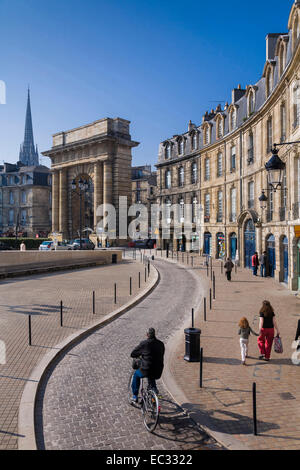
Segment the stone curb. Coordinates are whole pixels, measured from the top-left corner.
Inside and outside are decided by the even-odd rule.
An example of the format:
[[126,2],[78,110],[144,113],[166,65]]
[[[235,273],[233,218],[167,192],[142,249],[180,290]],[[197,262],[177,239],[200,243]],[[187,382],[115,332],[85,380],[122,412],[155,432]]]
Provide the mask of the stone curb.
[[[191,326],[190,318],[185,320],[183,325],[169,338],[165,354],[165,366],[162,378],[164,384],[169,393],[177,404],[185,411],[191,420],[221,445],[228,450],[250,450],[250,447],[248,447],[233,437],[227,435],[229,434],[213,431],[212,430],[212,422],[209,416],[203,411],[198,411],[193,408],[182,389],[178,386],[170,368],[172,361],[175,361],[174,354],[182,338],[183,329]],[[181,265],[182,269],[189,270],[189,271],[200,285],[199,291],[201,292],[201,300],[198,304],[202,301],[204,292],[204,287],[201,282],[201,278],[192,272],[192,268]],[[177,265],[176,261],[165,259],[163,260]],[[201,390],[199,386],[199,398],[200,396]]]
[[34,369],[29,378],[24,388],[19,407],[18,424],[18,450],[37,450],[35,431],[35,410],[37,395],[42,381],[45,374],[55,360],[70,347],[86,337],[94,331],[110,323],[139,303],[155,289],[160,280],[159,271],[152,265],[151,265],[155,272],[154,277],[149,286],[142,291],[133,301],[127,303],[118,309],[105,316],[102,320],[95,322],[88,327],[78,331],[68,337],[60,343],[53,347],[51,352],[47,353]]

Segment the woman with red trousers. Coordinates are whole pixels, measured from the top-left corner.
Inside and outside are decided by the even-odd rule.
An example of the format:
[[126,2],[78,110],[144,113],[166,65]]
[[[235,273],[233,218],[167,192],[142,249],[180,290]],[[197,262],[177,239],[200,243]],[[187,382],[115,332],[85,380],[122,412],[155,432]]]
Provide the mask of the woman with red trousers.
[[274,338],[274,329],[275,327],[278,337],[280,334],[276,321],[274,311],[269,301],[265,300],[260,311],[259,330],[258,345],[260,352],[259,358],[269,362],[272,346]]

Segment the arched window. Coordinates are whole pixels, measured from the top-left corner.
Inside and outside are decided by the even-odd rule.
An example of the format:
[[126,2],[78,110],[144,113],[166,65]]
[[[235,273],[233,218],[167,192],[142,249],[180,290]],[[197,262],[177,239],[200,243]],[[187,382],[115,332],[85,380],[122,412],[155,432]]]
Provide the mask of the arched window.
[[172,188],[171,187],[171,170],[166,170],[165,175],[165,187],[168,189]]
[[204,142],[203,141],[204,145],[208,145],[210,142],[210,128],[208,124],[207,124],[204,129],[204,134],[203,138]]
[[270,95],[272,91],[273,85],[272,71],[270,67],[269,68],[267,72],[266,79],[266,97],[268,98]]
[[252,164],[254,161],[254,140],[253,133],[251,132],[249,133],[248,142],[248,158],[247,160],[248,164]]
[[192,163],[191,172],[191,180],[192,184],[198,183],[197,182],[197,163],[195,162]]
[[185,167],[181,166],[178,171],[178,174],[179,186],[182,187],[184,186],[184,168]]
[[231,112],[230,115],[230,126],[232,132],[236,127],[237,123],[237,112],[235,107]]
[[298,14],[296,14],[294,22],[293,31],[293,49],[295,49],[298,39],[300,35],[300,24],[298,16]]
[[248,99],[248,112],[249,116],[254,113],[255,109],[255,96],[254,91],[250,91]]
[[178,153],[179,155],[183,155],[184,153],[184,140],[181,138],[178,142]]
[[223,135],[223,121],[221,117],[220,116],[217,122],[217,138],[221,138]]
[[165,158],[167,159],[171,158],[171,145],[172,144],[168,143],[165,148]]
[[198,136],[196,132],[192,135],[192,149],[195,150],[198,148]]
[[283,43],[280,48],[279,59],[279,78],[281,77],[285,69],[285,48]]

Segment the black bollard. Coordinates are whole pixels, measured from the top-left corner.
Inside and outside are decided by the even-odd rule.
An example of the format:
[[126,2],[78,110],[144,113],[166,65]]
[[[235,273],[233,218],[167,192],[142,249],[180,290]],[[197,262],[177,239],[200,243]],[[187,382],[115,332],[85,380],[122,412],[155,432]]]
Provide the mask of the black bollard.
[[132,293],[132,277],[130,277],[130,287],[129,291],[131,292],[129,292],[131,297]]
[[221,261],[221,274],[223,274],[223,261]]
[[256,437],[257,435],[257,418],[256,401],[256,384],[254,381],[252,390],[253,400],[253,432]]
[[61,301],[60,304],[60,326],[63,327],[63,301]]
[[117,285],[115,282],[114,287],[114,303],[117,304]]
[[212,291],[210,287],[210,311],[212,308]]
[[194,328],[194,308],[192,308],[192,328]]
[[150,263],[148,260],[148,278],[150,274]]
[[207,271],[207,278],[209,275],[209,267],[208,260],[206,261]]
[[235,262],[235,275],[237,272],[237,264]]
[[95,314],[95,291],[93,291],[92,300],[92,304],[93,314]]
[[194,265],[194,259],[195,258],[191,257],[192,269]]
[[213,298],[215,301],[216,297],[216,293],[215,282],[215,274],[213,271]]
[[202,388],[202,384],[203,372],[203,348],[200,348],[200,388]]
[[204,299],[204,320],[206,323],[206,296]]
[[145,268],[145,284],[147,280],[147,268]]
[[138,275],[139,273],[138,278],[138,286],[140,290],[141,284],[141,274],[139,271]]
[[29,315],[28,318],[28,332],[29,346],[33,345],[32,344],[32,338],[31,323],[31,315]]

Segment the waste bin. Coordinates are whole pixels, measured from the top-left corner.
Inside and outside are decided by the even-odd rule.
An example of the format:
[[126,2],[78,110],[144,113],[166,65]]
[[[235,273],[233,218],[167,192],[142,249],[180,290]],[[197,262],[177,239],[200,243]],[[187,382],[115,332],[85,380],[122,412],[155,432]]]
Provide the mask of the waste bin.
[[196,328],[189,328],[184,330],[185,336],[185,353],[184,360],[188,361],[189,362],[200,362],[200,338],[201,330]]
[[117,264],[117,254],[112,254],[112,264]]
[[152,260],[154,260],[154,255],[152,255]]

